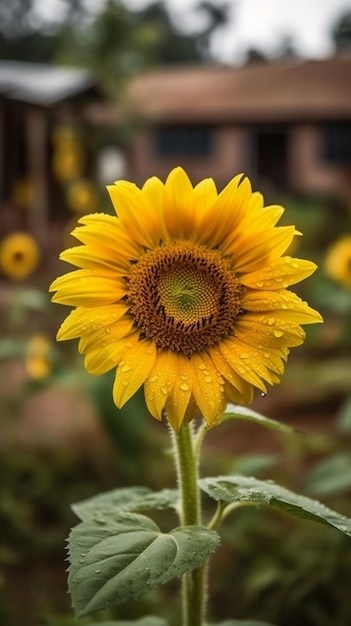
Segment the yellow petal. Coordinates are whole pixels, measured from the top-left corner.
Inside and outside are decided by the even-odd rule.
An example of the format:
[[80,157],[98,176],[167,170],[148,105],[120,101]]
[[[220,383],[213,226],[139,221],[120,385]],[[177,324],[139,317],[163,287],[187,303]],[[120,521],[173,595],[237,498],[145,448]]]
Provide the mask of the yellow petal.
[[72,235],[81,242],[103,251],[107,254],[120,254],[127,259],[138,259],[141,253],[143,253],[143,248],[130,238],[124,230],[116,217],[102,214],[92,214],[81,217],[79,221],[79,225],[72,231]]
[[307,324],[323,322],[321,315],[309,306],[306,302],[301,300],[295,293],[287,290],[275,291],[259,291],[248,289],[244,294],[242,298],[242,308],[247,311],[272,313],[266,318],[271,320],[272,327],[275,322],[274,316],[279,313],[279,320],[285,320],[294,324]]
[[126,289],[122,282],[112,278],[108,278],[84,269],[80,269],[69,273],[58,278],[54,281],[50,287],[50,291],[58,291],[52,298],[52,301],[61,304],[65,304],[71,306],[100,306],[115,303],[126,295]]
[[278,227],[255,232],[248,236],[235,234],[231,240],[223,244],[222,251],[224,255],[231,255],[233,258],[233,266],[236,272],[245,273],[258,270],[268,259],[280,257],[284,253],[291,243],[296,233],[294,225],[286,227]]
[[264,198],[262,193],[255,191],[257,192],[253,192],[249,201],[250,213],[253,212],[259,211],[260,213],[264,207]]
[[159,224],[159,214],[157,207],[153,207],[149,201],[148,195],[143,193],[136,185],[127,181],[118,181],[115,185],[111,185],[107,187],[109,193],[116,212],[125,232],[127,233],[131,240],[136,242],[140,245],[151,249],[158,245],[162,235]]
[[253,373],[263,380],[270,384],[279,381],[273,374],[283,375],[284,369],[284,364],[289,350],[284,346],[276,347],[272,347],[265,349],[260,349],[243,342],[236,336],[226,341],[228,347],[232,353],[230,357],[233,366],[244,378],[250,382],[249,378]]
[[232,179],[219,195],[212,211],[208,213],[207,217],[204,221],[201,234],[204,242],[211,247],[222,245],[225,241],[229,233],[235,232],[248,209],[249,201],[251,197],[251,188],[250,181],[241,174]]
[[87,353],[84,362],[85,367],[89,373],[96,375],[102,374],[117,366],[120,362],[125,352],[127,342],[137,341],[139,333],[132,333],[129,337],[125,337],[111,344],[104,346],[99,346],[94,349],[90,349]]
[[218,195],[216,186],[214,180],[211,178],[206,178],[201,181],[195,185],[194,190],[194,203],[196,203],[200,209],[201,212],[212,207],[217,200]]
[[270,262],[262,268],[256,271],[240,275],[240,282],[246,286],[258,289],[278,289],[285,288],[302,280],[311,275],[317,268],[316,264],[306,260],[296,259],[286,256]]
[[199,408],[202,415],[209,425],[213,425],[219,421],[223,414],[226,406],[226,401],[224,395],[224,382],[220,374],[214,365],[210,357],[204,353],[199,354],[194,354],[191,359],[191,364],[193,368],[193,383],[192,392],[196,403]]
[[261,349],[272,347],[293,347],[301,345],[305,338],[305,331],[298,325],[285,318],[278,311],[272,315],[264,315],[261,313],[247,313],[237,318],[235,325],[235,336],[243,342]]
[[211,177],[203,180],[194,187],[193,202],[195,208],[194,213],[194,227],[193,240],[199,243],[203,243],[204,239],[203,226],[203,222],[207,220],[209,214],[212,214],[213,206],[217,200],[218,195],[215,183]]
[[178,375],[177,366],[178,362],[176,354],[170,351],[165,350],[158,352],[156,361],[147,378],[144,387],[146,404],[150,413],[157,419],[161,420],[164,407],[167,400],[174,386]]
[[147,378],[155,362],[156,356],[156,346],[154,342],[145,340],[131,343],[124,355],[122,360],[119,365],[117,371],[113,389],[114,402],[120,409],[143,384]]
[[264,207],[263,206],[261,211],[257,212],[258,223],[260,228],[273,228],[279,221],[285,210],[284,208],[278,204],[272,204]]
[[118,321],[128,311],[128,306],[123,303],[110,305],[99,307],[79,307],[71,312],[63,322],[57,334],[57,340],[67,340],[76,338],[81,336],[85,333],[94,331],[101,327],[107,326]]
[[180,166],[171,171],[167,178],[165,185],[164,213],[167,230],[173,238],[182,239],[192,239],[195,233],[194,224],[195,217],[198,207],[193,204],[193,187],[186,173]]
[[176,359],[175,363],[177,374],[177,378],[175,383],[167,400],[165,407],[167,418],[174,430],[178,431],[184,420],[189,403],[192,391],[193,377],[192,369],[188,358],[179,353],[175,353]]
[[91,246],[77,246],[63,251],[60,255],[60,259],[78,267],[84,269],[96,270],[109,277],[113,277],[115,275],[123,276],[130,270],[130,259],[123,257],[119,251],[117,255],[117,247],[113,252],[102,247],[95,249]]
[[[164,207],[165,185],[160,179],[154,176],[148,179],[145,183],[142,188],[144,199],[148,199],[149,206],[153,207],[158,223],[154,223],[153,227],[155,231],[159,232],[159,238],[164,242],[170,241],[170,237],[166,226],[164,212]],[[157,241],[158,245],[161,241]]]
[[266,392],[266,387],[263,381],[268,379],[271,380],[268,370],[260,359],[257,363],[254,359],[247,346],[242,346],[241,342],[236,342],[234,338],[233,340],[226,339],[221,341],[220,346],[220,352],[233,370],[247,382]]
[[78,348],[80,353],[84,353],[91,349],[107,346],[116,343],[121,339],[129,336],[133,328],[134,320],[130,317],[126,317],[109,325],[105,325],[98,328],[96,330],[84,333],[80,339]]
[[222,354],[218,346],[215,346],[210,349],[210,354],[216,368],[228,383],[233,390],[231,397],[235,394],[236,400],[239,403],[247,404],[251,402],[253,393],[251,385],[245,380],[234,370],[232,368],[229,363]]
[[254,387],[247,383],[248,389],[248,393],[244,398],[237,389],[225,380],[224,392],[227,402],[231,402],[234,404],[246,405],[251,404],[254,394]]

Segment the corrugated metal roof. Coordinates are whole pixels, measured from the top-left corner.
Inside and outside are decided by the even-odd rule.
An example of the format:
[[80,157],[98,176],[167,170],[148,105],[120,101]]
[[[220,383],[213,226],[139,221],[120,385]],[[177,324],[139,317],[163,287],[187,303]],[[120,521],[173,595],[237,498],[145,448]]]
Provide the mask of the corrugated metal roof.
[[336,57],[323,60],[297,60],[252,64],[242,67],[222,67],[214,66],[167,68],[143,74],[131,80],[126,92],[125,112],[133,112],[146,119],[167,123],[225,122],[293,121],[309,119],[351,119],[351,57]]
[[15,100],[21,101],[46,107],[54,105],[68,98],[73,97],[90,89],[96,85],[95,81],[89,72],[83,69],[54,66],[50,65],[25,62],[9,61],[0,61],[0,95]]

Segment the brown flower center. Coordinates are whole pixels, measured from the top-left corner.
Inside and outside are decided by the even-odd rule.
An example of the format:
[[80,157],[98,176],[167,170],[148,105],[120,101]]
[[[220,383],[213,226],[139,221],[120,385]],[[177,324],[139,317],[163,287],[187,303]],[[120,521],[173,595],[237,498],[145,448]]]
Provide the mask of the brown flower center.
[[235,319],[240,311],[243,287],[230,269],[229,265],[217,250],[210,250],[187,241],[181,241],[173,244],[167,244],[147,253],[131,268],[129,288],[130,313],[146,338],[154,340],[159,349],[168,349],[182,353],[189,357],[214,345],[222,338],[231,332]]

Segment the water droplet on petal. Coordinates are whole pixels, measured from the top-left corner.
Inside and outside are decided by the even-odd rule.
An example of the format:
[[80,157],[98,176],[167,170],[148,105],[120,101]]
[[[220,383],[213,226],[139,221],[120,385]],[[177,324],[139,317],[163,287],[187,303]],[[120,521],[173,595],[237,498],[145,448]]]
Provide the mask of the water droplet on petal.
[[121,371],[124,373],[126,373],[132,370],[132,367],[130,365],[124,364],[122,365],[120,365]]
[[257,281],[256,283],[256,287],[258,288],[262,288],[264,284],[263,281]]
[[269,317],[267,321],[267,322],[269,326],[273,326],[274,325],[276,320],[275,319],[274,317]]
[[165,395],[169,394],[168,393],[168,390],[166,386],[162,386],[161,388],[161,392]]
[[292,263],[293,268],[298,269],[299,267],[299,263],[295,261]]
[[211,376],[205,376],[205,382],[209,383],[213,382],[213,380]]
[[273,333],[276,338],[280,338],[283,336],[284,332],[278,329],[274,329],[273,332]]
[[185,384],[187,383],[183,383],[180,385],[180,389],[186,392],[187,391],[189,391],[189,385]]
[[98,569],[94,570],[94,573],[99,574],[101,573],[101,569]]

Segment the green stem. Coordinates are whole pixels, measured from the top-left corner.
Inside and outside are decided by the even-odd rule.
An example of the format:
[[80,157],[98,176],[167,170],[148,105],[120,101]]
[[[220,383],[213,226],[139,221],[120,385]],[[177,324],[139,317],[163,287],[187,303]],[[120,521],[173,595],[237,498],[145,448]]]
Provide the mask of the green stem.
[[[183,424],[179,432],[174,433],[174,437],[177,475],[181,497],[181,504],[180,519],[182,525],[201,525],[201,509],[200,494],[197,482],[198,478],[199,452],[200,446],[195,444],[192,424]],[[206,600],[206,565],[203,565],[193,571],[185,574],[182,579],[183,622],[183,626],[203,626]]]
[[244,501],[236,502],[229,504],[225,503],[227,502],[218,501],[216,510],[212,518],[206,527],[211,530],[215,530],[223,520],[226,516],[236,509],[241,508],[245,506],[257,506],[257,503],[253,501]]

